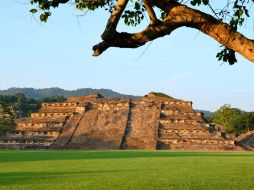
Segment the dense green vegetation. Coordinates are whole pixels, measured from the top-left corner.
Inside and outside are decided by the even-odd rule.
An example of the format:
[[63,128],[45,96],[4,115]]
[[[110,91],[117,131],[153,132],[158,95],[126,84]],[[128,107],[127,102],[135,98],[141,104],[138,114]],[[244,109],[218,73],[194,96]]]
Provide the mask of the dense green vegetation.
[[9,131],[15,129],[15,126],[14,117],[11,113],[3,112],[0,111],[0,133],[2,132]]
[[239,135],[248,131],[253,130],[254,130],[254,112],[245,112],[239,109],[235,108],[233,108],[229,105],[224,105],[215,112],[210,116],[209,121],[220,125],[225,126],[225,130],[229,133],[233,133],[237,135]]
[[18,93],[19,94],[11,95],[0,95],[0,106],[1,104],[5,112],[14,112],[15,117],[19,118],[21,117],[25,117],[29,116],[31,112],[35,112],[39,110],[40,107],[42,102],[61,102],[65,101],[65,98],[61,96],[54,96],[46,98],[36,99],[31,98],[27,98],[24,94]]
[[3,95],[14,95],[18,93],[21,93],[25,95],[26,97],[31,98],[38,99],[56,96],[62,96],[66,98],[72,96],[82,96],[94,93],[99,93],[108,98],[130,97],[135,97],[137,96],[126,95],[118,93],[108,89],[101,89],[83,88],[75,90],[66,90],[59,88],[46,88],[42,89],[26,88],[10,88],[6,90],[0,90],[0,94]]
[[11,113],[8,108],[7,110],[6,108],[4,109],[0,104],[0,134],[3,133],[8,132],[6,131],[11,131],[15,129],[16,125],[14,121],[14,117],[12,113]]
[[99,190],[97,189],[110,190],[159,190],[167,189],[184,190],[182,189],[195,190],[203,189],[210,190],[226,190],[253,189],[254,170],[253,153],[241,153],[189,152],[149,151],[2,151],[0,154],[0,189],[7,190],[11,190],[15,189],[22,190],[31,190],[49,189],[59,190],[66,189],[70,190],[79,189]]
[[0,95],[0,133],[3,133],[14,130],[16,126],[15,121],[15,119],[20,118],[27,117],[31,114],[29,113],[35,112],[39,110],[42,102],[61,102],[65,101],[65,97],[57,96],[48,98],[44,98],[38,99],[28,98],[23,94],[18,93],[20,94],[10,95]]
[[0,118],[0,134],[12,131],[16,130],[15,129],[16,125],[13,119],[9,118]]

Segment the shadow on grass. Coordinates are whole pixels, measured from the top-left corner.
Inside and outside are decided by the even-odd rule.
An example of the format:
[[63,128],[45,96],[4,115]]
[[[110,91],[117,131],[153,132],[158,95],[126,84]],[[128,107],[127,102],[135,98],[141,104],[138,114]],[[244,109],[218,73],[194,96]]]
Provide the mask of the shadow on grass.
[[[119,170],[113,169],[115,170],[109,170],[89,171],[84,171],[80,172],[74,171],[70,172],[66,171],[52,172],[39,171],[33,172],[20,172],[22,171],[16,172],[8,172],[0,173],[0,184],[3,185],[14,185],[16,184],[21,185],[32,184],[37,185],[41,182],[45,180],[48,182],[48,180],[56,181],[61,180],[71,179],[82,176],[87,176],[89,177],[94,174],[95,175],[102,175],[104,174],[109,175],[117,173],[117,175],[130,170],[127,169],[123,170]],[[134,172],[141,171],[141,170],[132,170]],[[145,171],[146,170],[142,170],[142,171]]]
[[254,155],[253,153],[239,152],[182,152],[160,151],[0,151],[0,162],[10,162],[31,161],[54,160],[71,160],[94,159],[113,159],[136,158],[151,158],[158,157],[156,158],[177,157],[241,157],[245,156],[249,157],[249,156],[253,157]]

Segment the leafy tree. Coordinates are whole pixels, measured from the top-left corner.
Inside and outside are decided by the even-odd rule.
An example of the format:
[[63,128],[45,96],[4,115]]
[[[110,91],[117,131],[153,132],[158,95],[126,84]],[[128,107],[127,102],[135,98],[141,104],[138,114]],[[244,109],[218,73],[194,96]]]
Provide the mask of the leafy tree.
[[0,134],[14,130],[16,126],[15,121],[16,118],[24,117],[28,117],[32,112],[35,112],[39,110],[42,102],[62,102],[66,100],[64,97],[60,96],[55,96],[46,98],[38,99],[27,98],[24,94],[20,93],[13,95],[0,95]]
[[14,121],[14,119],[8,118],[0,118],[0,134],[3,133],[15,130],[16,125]]
[[[81,11],[86,10],[94,10],[101,8],[111,13],[108,22],[102,35],[102,42],[93,47],[94,52],[93,56],[98,56],[110,47],[129,48],[136,48],[142,46],[148,42],[164,36],[169,35],[175,30],[182,27],[188,27],[196,29],[211,37],[221,44],[222,50],[217,55],[217,59],[233,64],[237,62],[235,51],[254,63],[254,42],[238,32],[239,28],[243,25],[248,17],[250,17],[250,10],[254,0],[230,0],[224,1],[223,7],[215,8],[215,3],[211,0],[30,0],[32,7],[30,12],[34,14],[39,13],[39,17],[42,22],[47,22],[53,8],[57,8],[60,4],[64,4],[68,3],[74,6]],[[150,19],[150,24],[143,30],[137,33],[119,32],[116,29],[120,20],[123,20],[126,25],[135,26],[141,23],[147,15]],[[201,11],[205,7],[209,7],[211,15]]]
[[242,116],[242,121],[245,125],[243,132],[244,130],[244,132],[249,131],[254,129],[254,112],[245,112]]
[[215,112],[210,116],[209,121],[226,127],[225,130],[229,133],[233,133],[237,135],[237,136],[250,130],[254,130],[254,113],[252,112],[246,112],[242,111],[239,109],[235,108],[231,108],[231,106],[229,105],[224,105]]
[[4,106],[3,107],[0,103],[0,134],[5,132],[14,130],[16,126],[14,119],[14,117],[10,110]]
[[15,112],[16,117],[26,117],[30,115],[30,113],[38,111],[40,108],[42,103],[45,102],[62,102],[66,100],[67,99],[61,96],[56,96],[38,99],[28,98],[23,94],[21,93],[17,93],[19,94],[11,95],[0,95],[0,104],[2,105],[5,112],[10,112],[12,111]]

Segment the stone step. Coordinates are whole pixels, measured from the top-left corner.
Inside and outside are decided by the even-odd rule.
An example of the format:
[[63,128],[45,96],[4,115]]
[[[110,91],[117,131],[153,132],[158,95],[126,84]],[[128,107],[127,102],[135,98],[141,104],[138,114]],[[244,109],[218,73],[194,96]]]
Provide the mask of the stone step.
[[203,151],[237,151],[242,150],[238,147],[234,145],[215,144],[185,144],[181,143],[183,144],[159,144],[157,145],[157,149],[162,150],[179,150],[183,151],[188,150],[193,150],[198,151],[196,150]]
[[64,126],[63,125],[62,131],[55,142],[51,147],[52,149],[63,148],[68,142],[71,138],[82,117],[83,117],[83,114],[77,113],[75,114],[74,114]]

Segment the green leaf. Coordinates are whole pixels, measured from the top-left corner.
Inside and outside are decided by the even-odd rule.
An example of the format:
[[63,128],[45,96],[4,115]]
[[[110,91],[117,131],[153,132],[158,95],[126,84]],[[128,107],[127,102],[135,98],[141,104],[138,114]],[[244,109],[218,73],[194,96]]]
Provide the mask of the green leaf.
[[48,17],[52,14],[49,12],[45,12],[41,14],[40,17],[41,22],[45,22],[46,23],[48,19]]
[[37,9],[31,9],[30,12],[34,14],[37,12]]

